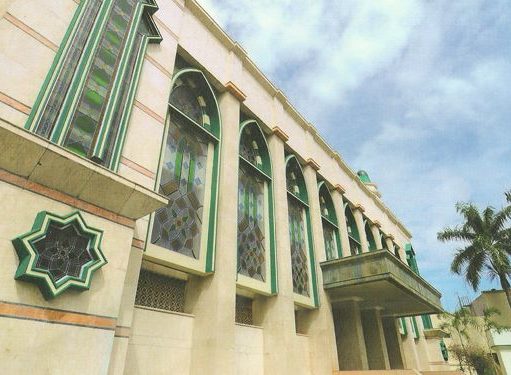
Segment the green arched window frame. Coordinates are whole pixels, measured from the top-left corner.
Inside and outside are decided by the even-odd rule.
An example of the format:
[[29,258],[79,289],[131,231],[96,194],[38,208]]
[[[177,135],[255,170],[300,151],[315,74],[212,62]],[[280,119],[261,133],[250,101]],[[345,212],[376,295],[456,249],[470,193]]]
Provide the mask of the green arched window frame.
[[[167,246],[159,246],[166,241],[160,241],[161,235],[155,227],[155,220],[160,220],[156,216],[160,214],[165,215],[165,210],[175,216],[172,212],[181,210],[183,206],[178,197],[166,207],[151,214],[149,227],[146,240],[145,257],[187,272],[203,275],[214,271],[215,263],[216,226],[218,195],[219,156],[221,143],[221,121],[219,108],[214,91],[202,71],[192,68],[183,68],[174,74],[171,84],[171,91],[160,156],[158,172],[154,189],[165,195],[170,196],[166,192],[178,188],[174,185],[183,183],[188,195],[194,189],[193,184],[197,179],[201,180],[202,203],[199,209],[195,207],[196,200],[192,198],[188,213],[195,213],[200,219],[200,242],[198,254],[188,254],[171,249]],[[193,139],[202,144],[202,150],[206,150],[200,159],[189,145]],[[184,230],[191,230],[191,237],[196,235],[197,227],[184,227]],[[183,220],[190,220],[188,215],[187,217],[174,224],[183,226]],[[200,167],[205,168],[200,176],[197,171]],[[181,103],[181,97],[191,102]],[[178,89],[183,92],[179,95],[175,94]],[[183,145],[185,138],[190,141]],[[186,155],[179,150],[186,150]],[[187,237],[181,241],[189,241]],[[175,211],[171,204],[176,206]]]
[[[286,166],[286,183],[288,200],[289,224],[292,264],[293,288],[296,303],[305,307],[319,307],[319,297],[317,287],[316,273],[310,212],[308,195],[301,165],[295,156],[291,154],[285,158]],[[306,270],[307,272],[306,284],[302,273]],[[300,253],[300,247],[303,247],[303,254]],[[307,258],[303,260],[303,255]]]
[[325,252],[325,256],[327,260],[342,258],[342,251],[337,217],[335,211],[335,209],[331,195],[327,185],[326,185],[325,181],[320,181],[318,184],[319,199],[322,222]]
[[159,43],[162,38],[151,16],[158,8],[154,0],[82,0],[79,4],[27,120],[25,128],[51,141],[112,170],[117,171],[135,95],[148,43]]
[[358,228],[349,202],[346,202],[344,205],[346,222],[351,255],[361,254],[362,250]]
[[366,237],[367,238],[369,251],[373,251],[377,250],[376,240],[375,239],[371,229],[371,223],[367,217],[364,221],[364,229]]
[[250,289],[257,293],[272,294],[277,293],[277,277],[275,231],[273,189],[271,160],[266,139],[257,121],[253,120],[245,120],[240,125],[238,204],[238,263],[237,281],[240,286]]

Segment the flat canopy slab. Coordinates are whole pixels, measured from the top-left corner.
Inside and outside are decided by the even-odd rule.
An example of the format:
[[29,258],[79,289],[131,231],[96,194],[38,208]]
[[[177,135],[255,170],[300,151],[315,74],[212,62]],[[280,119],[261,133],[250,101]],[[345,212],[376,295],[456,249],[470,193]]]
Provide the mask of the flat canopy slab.
[[321,263],[324,288],[330,296],[331,301],[334,305],[346,300],[354,299],[358,300],[361,309],[380,308],[382,316],[410,316],[443,312],[440,301],[441,294],[421,277],[417,275],[406,265],[385,249],[362,254],[340,259],[332,260]]

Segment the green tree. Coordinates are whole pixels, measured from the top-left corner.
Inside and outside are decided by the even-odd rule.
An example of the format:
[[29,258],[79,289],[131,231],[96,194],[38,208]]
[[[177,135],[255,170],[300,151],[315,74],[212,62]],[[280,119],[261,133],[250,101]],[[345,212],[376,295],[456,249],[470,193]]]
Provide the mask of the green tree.
[[441,315],[441,321],[440,328],[449,333],[451,337],[456,335],[460,345],[455,345],[449,348],[454,354],[459,361],[460,370],[464,371],[467,365],[469,373],[472,373],[466,356],[467,350],[466,342],[469,342],[469,329],[472,327],[477,329],[477,321],[471,314],[468,308],[462,307],[452,313],[444,312]]
[[438,240],[443,242],[450,241],[461,241],[465,246],[456,251],[451,267],[452,272],[464,276],[469,285],[477,292],[481,278],[485,273],[492,280],[497,278],[506,294],[508,302],[511,309],[511,285],[509,280],[511,273],[511,264],[509,256],[511,255],[511,229],[508,222],[511,217],[511,190],[506,195],[507,205],[498,211],[492,207],[488,207],[481,211],[474,205],[470,203],[456,203],[456,210],[462,216],[464,223],[455,227],[444,229],[437,234]]

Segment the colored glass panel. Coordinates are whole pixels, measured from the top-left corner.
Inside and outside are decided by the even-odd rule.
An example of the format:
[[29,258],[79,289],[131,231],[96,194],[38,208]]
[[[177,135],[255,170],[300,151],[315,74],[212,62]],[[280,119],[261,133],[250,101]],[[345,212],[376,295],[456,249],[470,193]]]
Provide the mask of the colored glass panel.
[[289,162],[286,169],[286,184],[288,192],[289,192],[300,199],[307,204],[307,195],[305,187],[305,183],[302,172],[299,165],[297,161],[293,157]]
[[114,78],[119,66],[119,62],[122,56],[123,49],[129,30],[129,24],[134,12],[137,0],[115,0],[112,8],[89,71],[85,81],[84,88],[65,141],[64,146],[81,155],[88,156],[110,95]]
[[151,242],[173,251],[198,259],[200,254],[200,245],[202,216],[204,200],[204,192],[206,180],[206,171],[208,142],[203,135],[195,131],[180,114],[172,113],[165,147],[159,188],[159,192],[169,198],[169,204],[155,213]]
[[349,206],[346,206],[345,215],[350,247],[350,251],[351,255],[359,254],[362,252],[359,235],[355,220],[352,212]]
[[62,68],[58,73],[48,98],[47,102],[35,131],[39,135],[43,137],[49,137],[55,123],[59,114],[64,100],[84,50],[84,48],[101,6],[101,0],[90,0],[87,4],[83,14],[77,26],[77,31],[74,35],[69,52],[63,57]]
[[323,231],[325,248],[327,260],[333,259],[337,258],[337,246],[335,232],[338,229],[323,220]]
[[366,223],[365,226],[365,232],[368,243],[369,251],[373,251],[377,249],[376,243],[372,232],[370,227],[369,223]]
[[242,157],[256,167],[260,169],[262,166],[262,160],[261,151],[263,147],[260,140],[256,139],[259,137],[254,137],[252,133],[254,131],[249,127],[244,129],[243,134],[240,141],[240,156]]
[[206,106],[205,99],[197,93],[197,84],[192,77],[186,76],[184,79],[178,78],[175,83],[174,87],[170,96],[170,104],[183,113],[198,124],[203,126],[203,110]]
[[82,267],[94,259],[88,249],[89,241],[88,236],[81,234],[79,230],[73,224],[69,224],[62,226],[56,223],[51,223],[45,237],[37,241],[32,244],[38,255],[35,267],[39,270],[47,272],[56,284],[67,276],[80,277],[82,271]]
[[298,294],[310,297],[308,268],[307,263],[307,245],[305,209],[301,204],[291,197],[288,197],[289,224],[289,228],[291,248],[292,275],[293,283],[293,291]]
[[265,181],[257,175],[244,166],[240,165],[238,191],[238,273],[260,280],[264,282],[266,278],[265,243],[264,192]]

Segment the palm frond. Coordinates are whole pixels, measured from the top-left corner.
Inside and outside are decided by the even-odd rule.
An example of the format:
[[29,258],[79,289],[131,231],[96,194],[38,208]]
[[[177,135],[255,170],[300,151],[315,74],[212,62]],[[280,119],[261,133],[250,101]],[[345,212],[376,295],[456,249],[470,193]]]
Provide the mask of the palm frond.
[[477,255],[478,249],[474,246],[471,245],[464,248],[458,249],[455,254],[453,260],[451,264],[451,272],[458,274],[461,274],[463,269],[465,268],[467,263],[468,263]]
[[481,278],[481,274],[485,264],[485,260],[486,254],[483,252],[478,252],[469,260],[465,275],[466,280],[473,289],[475,291],[477,291],[480,283]]
[[483,231],[484,226],[483,219],[478,209],[474,204],[470,203],[458,202],[456,205],[457,212],[461,214],[465,218],[465,223],[463,227],[466,229],[471,228],[475,233]]
[[452,228],[446,227],[441,231],[437,233],[437,239],[443,242],[455,240],[464,241],[470,241],[474,239],[474,235],[462,227],[458,226]]

